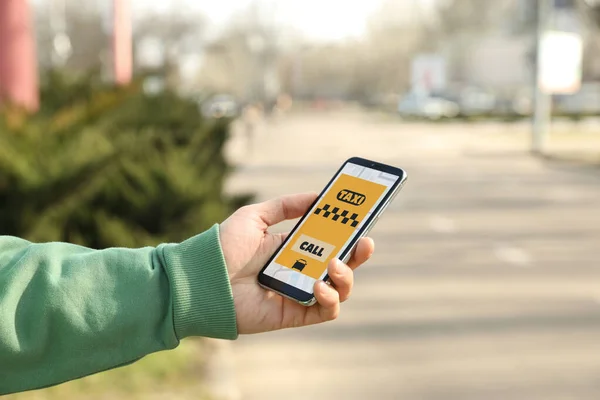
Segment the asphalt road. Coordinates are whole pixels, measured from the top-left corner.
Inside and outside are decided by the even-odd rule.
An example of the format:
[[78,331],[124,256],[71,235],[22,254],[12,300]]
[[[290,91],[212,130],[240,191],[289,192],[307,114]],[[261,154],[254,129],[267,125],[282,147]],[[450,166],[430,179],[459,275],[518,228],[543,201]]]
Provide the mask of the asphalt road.
[[[247,151],[243,136],[235,136],[228,151],[239,167],[227,186],[231,192],[256,191],[259,200],[291,192],[321,189],[345,158],[358,155],[401,166],[410,174],[406,186],[372,232],[377,247],[373,259],[356,273],[356,289],[336,322],[318,326],[239,338],[230,349],[235,358],[236,379],[242,399],[503,399],[596,399],[600,397],[600,175],[600,170],[550,163],[527,156],[519,140],[510,140],[511,131],[526,128],[503,125],[450,125],[406,124],[354,112],[294,115],[268,125],[258,133],[252,154]],[[287,230],[292,226],[288,222],[275,230]]]

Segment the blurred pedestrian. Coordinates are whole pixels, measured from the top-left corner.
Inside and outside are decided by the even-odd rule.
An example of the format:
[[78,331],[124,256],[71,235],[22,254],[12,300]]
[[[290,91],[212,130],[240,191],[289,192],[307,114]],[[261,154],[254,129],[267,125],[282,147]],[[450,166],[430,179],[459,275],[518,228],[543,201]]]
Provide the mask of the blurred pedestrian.
[[261,106],[257,103],[250,103],[244,108],[242,118],[243,120],[245,136],[246,136],[247,148],[248,153],[251,153],[253,151],[256,132],[258,125],[261,120],[262,114]]
[[314,288],[318,305],[306,307],[261,288],[256,281],[258,273],[282,242],[286,235],[269,233],[269,226],[303,215],[316,198],[314,193],[285,196],[239,209],[221,224],[183,242],[136,249],[118,248],[95,250],[67,243],[32,243],[16,237],[0,236],[0,395],[50,386],[131,363],[151,353],[177,347],[183,338],[200,336],[234,340],[241,334],[248,334],[320,323],[337,318],[341,303],[349,297],[353,284],[353,271],[371,256],[374,246],[371,239],[362,238],[347,265],[334,259],[327,269],[333,285],[319,281]]
[[271,112],[272,118],[271,117],[272,122],[277,122],[287,113],[288,113],[291,108],[292,104],[292,100],[290,96],[286,94],[280,94],[277,98],[273,105],[272,114]]
[[277,102],[277,106],[279,110],[283,113],[285,113],[289,112],[291,108],[293,103],[292,98],[290,95],[284,93],[279,96],[278,97]]

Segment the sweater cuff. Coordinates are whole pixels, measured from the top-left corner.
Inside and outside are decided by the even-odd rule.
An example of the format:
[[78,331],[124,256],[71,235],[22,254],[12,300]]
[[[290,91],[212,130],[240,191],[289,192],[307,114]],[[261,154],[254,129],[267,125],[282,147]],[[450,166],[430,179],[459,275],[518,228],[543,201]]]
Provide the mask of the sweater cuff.
[[231,287],[225,261],[219,239],[219,225],[215,224],[212,228],[179,244],[165,245],[163,251],[167,273],[169,277],[174,307],[174,323],[175,333],[180,340],[189,336],[199,336],[233,340],[238,337],[236,322],[236,317]]

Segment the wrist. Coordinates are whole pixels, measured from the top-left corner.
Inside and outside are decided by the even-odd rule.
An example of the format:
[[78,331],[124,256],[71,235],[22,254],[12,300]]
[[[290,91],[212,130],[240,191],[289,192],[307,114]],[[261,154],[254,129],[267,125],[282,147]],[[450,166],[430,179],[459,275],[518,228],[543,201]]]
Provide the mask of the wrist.
[[174,313],[174,327],[176,335],[180,339],[190,336],[200,336],[227,339],[236,339],[238,335],[235,310],[231,286],[219,237],[219,226],[215,224],[212,228],[179,244],[163,245],[162,250],[167,272],[170,282]]

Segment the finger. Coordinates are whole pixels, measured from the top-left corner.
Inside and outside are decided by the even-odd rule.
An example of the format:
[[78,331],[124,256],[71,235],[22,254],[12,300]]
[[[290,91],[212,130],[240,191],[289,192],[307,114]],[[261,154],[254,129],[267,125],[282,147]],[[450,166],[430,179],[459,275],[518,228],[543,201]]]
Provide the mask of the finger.
[[371,238],[367,237],[360,239],[349,261],[348,262],[348,266],[353,270],[357,268],[371,257],[375,249],[374,242]]
[[340,301],[338,292],[329,285],[322,281],[320,281],[315,284],[314,290],[315,296],[319,305],[317,309],[320,321],[328,321],[336,319],[338,317],[340,308]]
[[328,270],[328,274],[335,288],[338,292],[340,302],[346,301],[349,297],[351,293],[353,287],[354,279],[354,275],[352,270],[349,266],[338,260],[334,259],[330,262]]
[[256,209],[258,212],[259,216],[267,226],[271,226],[288,219],[294,219],[302,216],[316,199],[318,195],[312,192],[310,193],[305,193],[288,195],[266,201],[255,205]]

